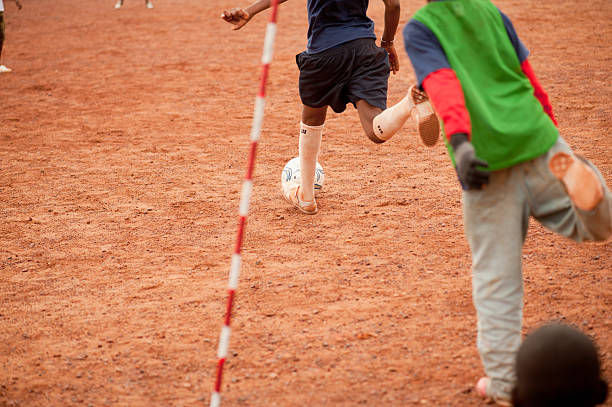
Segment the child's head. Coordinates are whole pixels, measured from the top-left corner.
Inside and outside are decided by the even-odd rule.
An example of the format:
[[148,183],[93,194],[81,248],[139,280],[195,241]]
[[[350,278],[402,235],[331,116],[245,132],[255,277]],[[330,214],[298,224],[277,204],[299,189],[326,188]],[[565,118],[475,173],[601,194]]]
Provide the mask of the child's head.
[[539,328],[526,338],[519,350],[516,363],[517,377],[517,384],[513,391],[513,402],[515,407],[591,407],[602,403],[606,400],[608,388],[607,384],[600,376],[600,365],[595,345],[587,336],[577,330],[561,324],[551,324]]

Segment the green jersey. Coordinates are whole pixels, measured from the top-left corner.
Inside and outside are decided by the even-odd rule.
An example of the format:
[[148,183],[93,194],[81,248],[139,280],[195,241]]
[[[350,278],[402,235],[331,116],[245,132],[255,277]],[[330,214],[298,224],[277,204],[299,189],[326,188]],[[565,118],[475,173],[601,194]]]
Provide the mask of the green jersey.
[[470,118],[472,129],[472,141],[478,157],[487,161],[491,170],[503,169],[542,155],[557,141],[558,130],[534,94],[534,89],[522,70],[520,61],[506,31],[499,10],[488,0],[448,0],[431,2],[416,13],[413,18],[422,23],[434,33],[461,84]]

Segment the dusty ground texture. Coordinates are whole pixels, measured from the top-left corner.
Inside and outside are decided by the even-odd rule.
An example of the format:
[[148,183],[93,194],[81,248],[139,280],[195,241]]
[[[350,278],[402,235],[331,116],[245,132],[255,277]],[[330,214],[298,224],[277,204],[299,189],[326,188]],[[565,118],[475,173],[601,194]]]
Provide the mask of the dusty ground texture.
[[[7,40],[2,61],[15,70],[0,77],[0,406],[208,406],[215,375],[217,342],[224,314],[229,266],[235,238],[239,197],[245,166],[267,12],[236,33],[218,18],[221,10],[249,2],[184,0],[156,1],[154,10],[145,9],[143,0],[127,0],[122,10],[113,9],[114,1],[25,1],[21,12],[10,1],[6,6]],[[352,106],[342,115],[329,114],[320,160],[328,174],[317,217],[297,215],[279,197],[279,176],[285,161],[296,155],[300,106],[294,57],[306,44],[305,0],[282,4],[264,125],[255,174],[255,187],[244,245],[243,266],[223,387],[224,406],[481,406],[471,389],[483,371],[475,347],[475,313],[471,298],[470,255],[462,227],[459,189],[443,145],[428,149],[420,145],[411,122],[391,141],[379,147],[366,140]],[[578,153],[590,158],[612,184],[611,77],[612,4],[609,0],[575,1],[500,0],[496,4],[509,15],[532,54],[530,59],[554,105],[562,133]],[[607,378],[612,380],[612,242],[578,245],[533,224],[524,249],[525,333],[549,319],[575,324],[598,341]],[[415,78],[402,50],[400,73],[390,79],[390,103],[398,101]],[[424,1],[402,2],[402,26]],[[383,2],[371,1],[370,14],[382,31]]]

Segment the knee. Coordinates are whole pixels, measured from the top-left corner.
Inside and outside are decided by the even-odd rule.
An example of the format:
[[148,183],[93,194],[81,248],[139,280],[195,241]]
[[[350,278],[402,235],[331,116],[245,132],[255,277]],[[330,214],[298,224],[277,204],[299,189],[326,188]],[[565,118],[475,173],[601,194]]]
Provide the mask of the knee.
[[612,199],[608,199],[604,198],[600,205],[604,205],[607,212],[605,216],[601,216],[599,220],[595,225],[590,228],[594,241],[604,241],[608,239],[612,236]]
[[373,130],[374,129],[364,129],[365,135],[373,142],[377,144],[380,144],[385,142],[387,140],[383,140],[377,137]]
[[603,227],[595,236],[595,241],[604,241],[608,239],[612,236],[612,218],[611,220],[607,226],[608,227]]

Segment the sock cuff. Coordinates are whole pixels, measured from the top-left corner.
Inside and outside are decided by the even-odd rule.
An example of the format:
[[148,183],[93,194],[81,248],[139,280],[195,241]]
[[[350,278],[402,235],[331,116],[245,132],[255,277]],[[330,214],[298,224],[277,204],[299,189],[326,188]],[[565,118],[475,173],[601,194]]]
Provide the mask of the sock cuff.
[[302,122],[300,122],[300,134],[303,135],[310,135],[317,136],[322,134],[324,126],[324,124],[317,126],[313,126],[307,125]]

